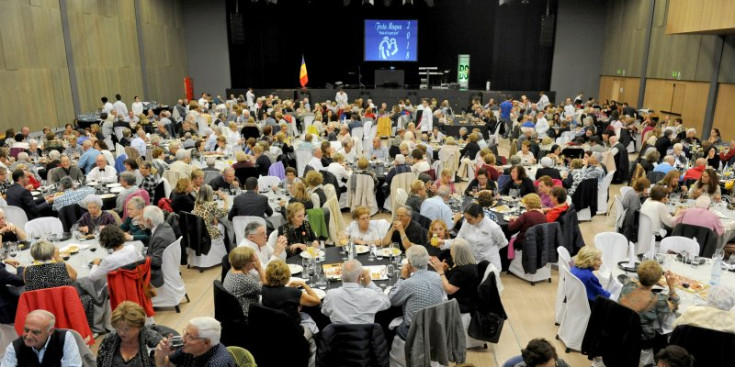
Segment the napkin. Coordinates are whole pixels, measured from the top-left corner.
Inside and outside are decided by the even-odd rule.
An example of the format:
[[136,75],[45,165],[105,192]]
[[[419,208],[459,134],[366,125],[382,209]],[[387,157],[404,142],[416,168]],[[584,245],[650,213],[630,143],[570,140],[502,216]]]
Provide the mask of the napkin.
[[627,267],[631,268],[631,269],[635,267],[636,259],[635,248],[633,244],[629,242],[629,256],[628,263]]

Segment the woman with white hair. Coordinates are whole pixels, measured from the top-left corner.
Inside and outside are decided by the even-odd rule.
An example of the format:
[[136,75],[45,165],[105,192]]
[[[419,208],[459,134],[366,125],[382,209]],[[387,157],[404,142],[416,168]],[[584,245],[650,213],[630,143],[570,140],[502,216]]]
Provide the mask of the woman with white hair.
[[91,234],[102,229],[103,228],[108,225],[116,225],[116,219],[111,213],[102,210],[103,203],[101,198],[96,195],[88,195],[83,201],[85,207],[87,208],[88,212],[83,214],[81,218],[77,221],[78,229],[81,233]]
[[675,167],[678,168],[682,168],[686,166],[689,160],[686,155],[684,151],[684,147],[682,143],[677,143],[673,145],[673,150],[671,154],[676,160]]
[[711,203],[711,197],[703,195],[696,199],[694,207],[682,210],[675,216],[673,223],[674,226],[680,223],[698,226],[710,229],[720,236],[724,233],[724,227],[718,215],[709,210]]
[[686,130],[686,135],[684,139],[682,139],[682,142],[688,146],[693,145],[697,145],[701,146],[702,142],[701,141],[697,136],[696,138],[696,129],[692,128],[690,128]]
[[468,242],[462,238],[458,237],[452,241],[450,252],[453,264],[451,268],[446,262],[434,257],[430,259],[430,266],[435,269],[440,276],[444,290],[447,294],[449,299],[457,299],[461,313],[467,313],[471,312],[478,299],[477,289],[482,275],[477,273],[477,263],[472,250]]
[[184,330],[183,339],[183,346],[177,349],[169,344],[168,338],[163,338],[158,345],[155,352],[155,356],[156,366],[163,367],[185,366],[228,367],[236,367],[234,360],[224,345],[220,343],[221,331],[221,327],[220,322],[211,317],[198,317],[190,320]]
[[683,314],[677,318],[673,325],[674,328],[679,325],[689,325],[714,330],[730,333],[735,333],[735,313],[733,307],[735,307],[735,289],[726,285],[718,285],[713,287],[709,290],[706,305],[695,305],[689,306]]

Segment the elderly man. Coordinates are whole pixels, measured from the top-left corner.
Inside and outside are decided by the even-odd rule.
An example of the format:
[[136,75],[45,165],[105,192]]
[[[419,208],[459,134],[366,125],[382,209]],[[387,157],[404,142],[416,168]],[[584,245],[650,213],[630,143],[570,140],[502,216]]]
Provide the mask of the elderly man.
[[176,161],[171,164],[169,168],[170,171],[178,173],[180,177],[191,177],[191,172],[193,168],[191,164],[188,163],[191,161],[191,156],[189,151],[184,149],[180,149],[175,153]]
[[403,154],[399,154],[395,156],[394,167],[390,169],[386,175],[385,181],[388,188],[390,187],[393,177],[398,174],[404,173],[411,172],[411,167],[406,164],[406,159]]
[[101,154],[96,157],[96,166],[88,173],[87,178],[88,181],[96,181],[102,183],[114,183],[117,179],[117,171],[113,166],[109,166],[105,156]]
[[84,152],[81,156],[78,162],[78,167],[86,173],[89,173],[94,166],[95,160],[101,153],[97,150],[93,148],[93,144],[90,140],[85,140],[82,144],[82,148]]
[[307,165],[311,166],[313,168],[318,171],[324,170],[321,159],[322,159],[323,155],[323,153],[320,147],[318,147],[313,150],[313,156],[307,163]]
[[136,134],[135,138],[131,140],[131,147],[136,149],[140,154],[140,156],[145,157],[146,155],[146,140],[147,138],[144,129],[139,129]]
[[449,230],[453,230],[456,221],[463,215],[459,213],[453,215],[451,209],[447,203],[451,195],[450,187],[446,185],[442,185],[436,192],[436,195],[430,198],[424,200],[420,208],[420,214],[433,221],[439,219],[443,221]]
[[680,325],[689,325],[714,330],[735,334],[735,313],[732,311],[735,306],[735,289],[727,285],[718,285],[713,287],[709,290],[706,305],[690,305],[683,314],[677,318],[672,327]]
[[273,215],[273,210],[268,203],[268,199],[266,196],[258,194],[258,183],[256,177],[249,177],[246,181],[244,187],[245,192],[237,196],[234,201],[231,209],[228,215],[228,219],[231,220],[236,216],[255,216],[263,218]]
[[328,291],[322,305],[322,313],[330,318],[331,322],[335,324],[366,324],[373,323],[377,312],[388,309],[392,304],[381,288],[374,284],[371,279],[371,275],[369,269],[363,269],[362,265],[358,260],[354,259],[342,263],[342,287]]
[[663,158],[663,162],[659,164],[655,167],[653,171],[656,172],[663,173],[664,175],[668,174],[668,172],[674,169],[674,164],[675,166],[676,161],[674,157],[670,155],[668,155]]
[[76,165],[72,165],[71,160],[67,155],[61,156],[58,169],[54,170],[48,178],[50,182],[60,182],[61,178],[69,176],[73,181],[79,181],[84,179],[84,174],[80,168]]
[[241,186],[236,177],[234,168],[230,167],[226,167],[221,175],[211,180],[209,184],[215,192],[221,189],[226,190],[236,189]]
[[34,200],[30,191],[26,188],[29,184],[29,179],[23,170],[16,170],[12,172],[12,177],[14,184],[9,187],[6,192],[7,204],[21,208],[26,214],[29,220],[35,219],[49,211],[50,207],[54,200],[53,195],[49,195],[45,197],[41,197]]
[[429,261],[429,255],[425,248],[420,246],[415,246],[410,248],[406,252],[407,262],[401,269],[401,273],[400,278],[390,292],[389,297],[390,301],[393,306],[402,306],[403,312],[403,321],[396,329],[396,333],[401,339],[405,340],[408,334],[411,322],[416,313],[420,310],[441,303],[445,296],[441,278],[438,273],[427,270],[427,265]]
[[158,345],[155,352],[156,367],[171,367],[175,366],[194,367],[236,367],[235,363],[224,345],[220,343],[221,327],[220,322],[211,317],[198,317],[190,320],[184,330],[183,339],[184,343],[182,348],[176,349],[170,346],[168,338],[163,338]]
[[22,336],[9,344],[2,361],[2,367],[29,366],[82,366],[82,360],[73,334],[69,330],[54,329],[55,317],[51,312],[40,309],[29,312],[26,317]]
[[138,190],[138,186],[136,184],[136,177],[134,173],[127,171],[121,173],[119,181],[123,189],[118,195],[116,199],[116,205],[115,210],[120,213],[122,213],[124,208],[125,201],[129,195]]
[[720,153],[719,157],[722,162],[723,166],[726,164],[728,164],[732,165],[734,161],[733,158],[735,158],[735,139],[734,139],[732,140],[731,140],[729,145],[729,149],[726,154],[724,151]]
[[139,226],[149,229],[151,233],[148,245],[148,250],[147,254],[151,259],[151,284],[155,287],[160,287],[164,284],[164,280],[162,270],[162,256],[165,249],[171,244],[176,241],[176,237],[172,228],[169,224],[164,221],[164,216],[162,210],[155,206],[151,205],[143,208],[142,222]]
[[62,194],[55,198],[52,208],[53,210],[58,212],[64,207],[70,205],[78,204],[87,196],[95,193],[95,188],[84,186],[86,187],[75,188],[74,182],[71,177],[67,176],[62,178],[59,182],[59,189],[61,190]]
[[387,147],[383,146],[380,137],[375,137],[372,141],[372,145],[367,148],[366,155],[369,159],[386,161],[390,159],[389,153]]
[[428,237],[427,230],[421,227],[419,224],[412,220],[412,212],[410,208],[404,205],[396,208],[396,221],[392,223],[392,224],[386,235],[382,241],[382,245],[385,246],[395,242],[400,244],[402,250],[408,249],[414,245],[427,246]]
[[247,224],[244,231],[245,237],[238,245],[238,247],[243,246],[249,247],[255,250],[264,269],[270,261],[279,259],[286,260],[286,252],[285,250],[288,244],[285,236],[279,236],[276,243],[275,247],[273,247],[267,243],[266,227],[261,223],[254,221]]

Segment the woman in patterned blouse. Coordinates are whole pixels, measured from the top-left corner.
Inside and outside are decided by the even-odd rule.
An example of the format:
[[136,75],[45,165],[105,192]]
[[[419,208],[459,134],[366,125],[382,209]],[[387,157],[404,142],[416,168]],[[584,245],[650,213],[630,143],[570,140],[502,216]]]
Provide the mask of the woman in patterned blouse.
[[[257,255],[254,249],[244,246],[240,246],[232,250],[229,255],[228,259],[232,267],[225,277],[223,283],[223,287],[237,298],[241,306],[244,316],[247,318],[250,304],[259,303],[259,298],[262,292],[262,283],[266,283],[266,277],[265,272]],[[252,270],[256,270],[259,276],[260,282],[250,275]]]
[[278,236],[282,235],[286,237],[288,244],[288,250],[289,256],[297,255],[302,251],[306,250],[307,244],[311,243],[314,247],[319,245],[315,234],[311,228],[309,222],[305,220],[305,208],[303,204],[299,202],[295,202],[288,205],[286,212],[287,222],[282,225],[278,228]]
[[223,235],[219,227],[218,219],[227,216],[228,212],[227,210],[229,198],[222,191],[217,191],[217,195],[223,200],[223,208],[217,208],[217,203],[213,201],[214,192],[209,184],[205,184],[200,188],[195,205],[194,210],[191,212],[203,219],[211,239],[216,239]]

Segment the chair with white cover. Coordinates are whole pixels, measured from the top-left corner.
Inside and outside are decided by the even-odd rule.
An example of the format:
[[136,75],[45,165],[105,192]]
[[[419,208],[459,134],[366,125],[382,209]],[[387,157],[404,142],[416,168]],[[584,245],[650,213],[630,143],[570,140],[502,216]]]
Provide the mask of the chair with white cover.
[[308,129],[312,124],[315,118],[315,114],[313,113],[307,113],[302,116],[302,120],[304,125],[304,131],[308,133]]
[[608,207],[609,192],[609,187],[613,178],[615,171],[609,171],[603,180],[599,185],[598,190],[598,195],[597,214],[606,214]]
[[384,205],[384,209],[388,210],[392,210],[394,206],[394,201],[396,201],[396,192],[398,188],[402,188],[406,193],[410,191],[410,187],[411,183],[415,180],[416,176],[411,172],[404,172],[406,173],[401,173],[394,176],[391,182],[390,189],[390,193],[386,199]]
[[582,282],[568,270],[564,269],[560,269],[564,277],[564,283],[566,303],[566,311],[561,321],[557,336],[565,344],[567,353],[571,350],[579,351],[580,350],[591,312],[589,303],[587,297],[586,288]]
[[629,186],[623,186],[621,187],[620,188],[620,194],[621,200],[627,193],[628,192],[634,190],[633,187]]
[[5,217],[6,223],[11,223],[20,228],[25,228],[27,221],[28,223],[28,218],[26,213],[19,207],[10,205],[6,206],[0,207],[3,211],[5,213]]
[[700,252],[700,246],[696,240],[685,237],[679,236],[670,236],[662,239],[660,245],[660,252],[664,254],[670,252],[676,253],[680,253],[684,251],[691,255],[698,255]]
[[262,190],[267,188],[269,189],[274,186],[278,186],[280,184],[281,180],[281,179],[275,176],[260,176],[258,179],[258,187]]
[[[165,198],[169,198],[172,191],[172,189],[171,185],[167,179],[165,178],[161,178],[161,181],[163,184]],[[153,204],[155,205],[159,204],[157,203]]]
[[202,117],[198,117],[196,120],[198,132],[198,135],[203,137],[208,135],[208,134],[211,130],[208,124],[206,119]]
[[636,254],[642,254],[647,253],[655,244],[654,234],[651,229],[652,223],[652,219],[647,215],[641,212],[639,216],[638,227],[638,233],[636,247]]
[[181,255],[181,244],[182,237],[180,237],[163,250],[161,269],[165,283],[159,288],[158,287],[156,296],[152,298],[152,303],[155,308],[174,308],[177,313],[180,313],[179,303],[185,298],[190,302],[183,279],[179,270]]
[[562,269],[569,271],[571,266],[571,257],[567,249],[562,246],[557,247],[559,276],[558,274],[558,283],[555,304],[555,324],[558,325],[560,324],[566,311],[566,306],[564,284],[564,274]]
[[125,154],[125,149],[121,144],[117,143],[115,145],[115,156],[118,157]]
[[313,157],[313,153],[311,149],[300,149],[296,148],[295,151],[296,160],[297,168],[297,172],[299,177],[304,177],[304,170],[309,161]]
[[268,237],[267,242],[268,246],[272,247],[270,248],[275,248],[277,242],[278,236],[278,230],[273,230]]
[[[232,223],[235,234],[236,242],[238,246],[245,237],[244,231],[247,225],[252,222],[259,222],[265,226],[266,222],[264,218],[255,216],[236,216],[232,218]],[[277,232],[278,231],[272,231]]]
[[615,227],[616,229],[622,227],[625,211],[625,209],[622,203],[620,195],[616,195],[614,198],[615,221]]
[[390,228],[391,224],[388,220],[384,219],[377,219],[375,220],[370,220],[371,224],[374,223],[374,224],[377,229],[378,234],[380,238],[385,238]]
[[[162,175],[162,179],[169,183],[169,187],[172,185],[176,185],[180,179],[185,177],[178,171],[170,170],[166,170]],[[164,186],[164,190],[166,186],[166,184],[165,183]],[[169,196],[170,195],[165,196],[168,198]]]
[[27,222],[24,227],[25,231],[29,237],[38,237],[46,234],[59,235],[63,235],[64,232],[63,225],[60,219],[56,217],[40,217],[33,220]]
[[123,126],[119,126],[113,128],[116,137],[119,142],[123,137],[123,130],[126,128]]
[[606,265],[610,268],[613,268],[619,262],[625,260],[628,256],[628,242],[625,236],[616,232],[603,232],[597,234],[594,238],[595,247],[602,252],[602,263]]

